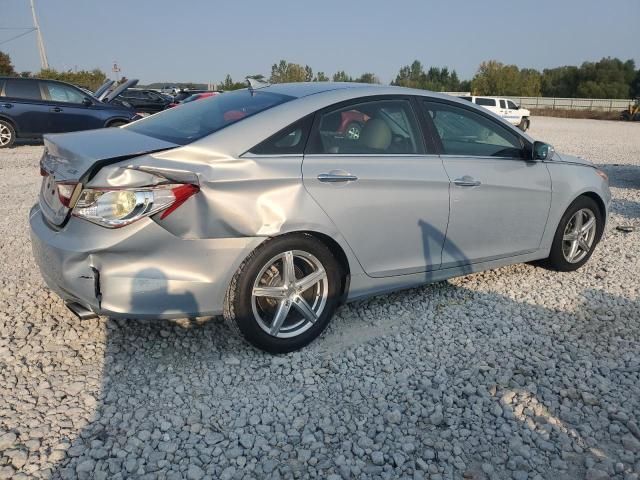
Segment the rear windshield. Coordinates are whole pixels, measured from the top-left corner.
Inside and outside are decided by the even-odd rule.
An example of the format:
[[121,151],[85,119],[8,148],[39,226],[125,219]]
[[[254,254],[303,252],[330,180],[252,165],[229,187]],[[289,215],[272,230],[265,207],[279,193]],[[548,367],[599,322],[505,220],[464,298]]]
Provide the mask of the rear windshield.
[[476,105],[487,106],[496,106],[496,102],[495,99],[483,98],[477,97],[475,101]]
[[181,145],[185,145],[224,128],[245,118],[293,99],[294,97],[261,91],[252,93],[248,90],[238,90],[178,106],[130,124],[126,128],[135,132]]

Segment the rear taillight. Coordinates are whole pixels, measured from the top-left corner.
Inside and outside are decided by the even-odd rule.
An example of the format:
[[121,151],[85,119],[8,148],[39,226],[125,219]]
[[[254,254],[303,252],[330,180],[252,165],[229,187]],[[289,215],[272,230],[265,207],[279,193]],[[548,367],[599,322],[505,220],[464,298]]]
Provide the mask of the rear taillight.
[[75,182],[73,183],[56,183],[59,201],[66,207],[70,207],[70,205],[77,183]]
[[165,218],[186,201],[190,197],[199,191],[199,186],[190,184],[174,184],[155,187],[128,189],[84,189],[80,195],[74,207],[72,214],[75,216],[109,228],[117,228],[134,222],[140,219],[157,213],[162,212],[161,218]]

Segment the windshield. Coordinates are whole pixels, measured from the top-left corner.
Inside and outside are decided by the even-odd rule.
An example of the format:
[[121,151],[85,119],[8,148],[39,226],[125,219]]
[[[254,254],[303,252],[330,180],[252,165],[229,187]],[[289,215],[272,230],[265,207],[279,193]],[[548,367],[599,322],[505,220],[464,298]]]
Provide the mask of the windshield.
[[181,105],[130,124],[126,128],[132,131],[149,136],[181,145],[185,145],[224,128],[245,118],[293,99],[294,97],[267,92],[259,91],[252,93],[248,90],[239,90],[232,92]]

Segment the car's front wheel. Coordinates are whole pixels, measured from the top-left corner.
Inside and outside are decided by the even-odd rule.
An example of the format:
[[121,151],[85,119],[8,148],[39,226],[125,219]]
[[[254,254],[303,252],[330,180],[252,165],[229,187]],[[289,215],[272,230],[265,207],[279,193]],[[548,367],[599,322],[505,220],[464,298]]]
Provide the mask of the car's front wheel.
[[224,315],[226,320],[248,341],[256,347],[271,353],[284,353],[300,349],[318,337],[329,323],[338,304],[342,277],[340,265],[326,245],[316,238],[305,234],[296,234],[273,239],[267,242],[251,254],[238,269],[227,292]]
[[0,148],[7,148],[11,147],[14,143],[16,138],[16,133],[14,127],[9,123],[3,120],[0,120]]
[[592,198],[581,196],[571,204],[561,219],[556,232],[549,257],[545,263],[553,269],[561,271],[572,271],[576,270],[586,263],[591,256],[602,235],[604,224],[604,220],[597,204]]

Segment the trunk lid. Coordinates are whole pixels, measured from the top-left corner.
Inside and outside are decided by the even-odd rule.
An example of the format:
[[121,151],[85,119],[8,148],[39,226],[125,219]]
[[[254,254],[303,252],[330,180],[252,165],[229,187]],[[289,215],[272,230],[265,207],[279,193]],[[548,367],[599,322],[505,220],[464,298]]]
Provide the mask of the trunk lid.
[[67,220],[70,209],[60,197],[59,184],[68,185],[67,189],[75,189],[71,198],[75,199],[79,194],[83,184],[92,178],[98,170],[104,166],[141,155],[174,148],[179,146],[173,143],[136,133],[123,128],[107,128],[98,130],[55,135],[45,135],[44,140],[45,148],[40,163],[43,178],[39,198],[39,204],[46,219],[55,226],[62,226]]

